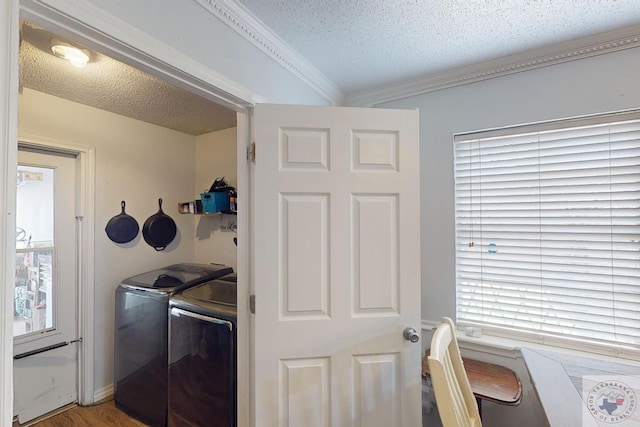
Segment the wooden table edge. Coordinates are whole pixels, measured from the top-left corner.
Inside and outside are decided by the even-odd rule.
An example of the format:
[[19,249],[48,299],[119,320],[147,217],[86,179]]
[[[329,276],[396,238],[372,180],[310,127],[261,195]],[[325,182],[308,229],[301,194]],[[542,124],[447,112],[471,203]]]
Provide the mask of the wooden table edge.
[[[463,357],[463,361],[472,390],[477,398],[499,404],[510,406],[518,406],[522,400],[522,384],[518,375],[512,370],[506,367],[499,365]],[[476,373],[478,368],[487,368],[499,372],[507,377],[513,378],[512,388],[514,391],[512,398],[498,398],[482,392],[476,391],[481,381],[478,380]],[[428,360],[428,352],[422,360],[422,377],[424,378],[429,375]]]

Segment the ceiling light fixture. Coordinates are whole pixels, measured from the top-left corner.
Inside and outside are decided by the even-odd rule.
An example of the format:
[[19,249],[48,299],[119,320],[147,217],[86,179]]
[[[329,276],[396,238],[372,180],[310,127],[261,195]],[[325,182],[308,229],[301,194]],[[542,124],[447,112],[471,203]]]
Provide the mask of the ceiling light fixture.
[[54,55],[58,57],[66,60],[76,67],[81,68],[85,66],[89,60],[90,54],[89,50],[85,49],[81,49],[73,46],[68,43],[55,39],[51,39],[51,49]]

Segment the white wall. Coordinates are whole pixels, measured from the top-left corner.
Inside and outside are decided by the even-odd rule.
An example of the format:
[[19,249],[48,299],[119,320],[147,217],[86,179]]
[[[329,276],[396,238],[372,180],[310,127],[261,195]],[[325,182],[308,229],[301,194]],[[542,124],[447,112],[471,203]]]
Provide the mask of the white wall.
[[[637,80],[640,73],[640,49],[635,48],[581,60],[570,62],[398,100],[380,105],[384,107],[420,109],[421,161],[421,178],[422,316],[425,321],[438,321],[444,315],[455,317],[455,255],[453,155],[453,135],[462,132],[640,107],[640,85]],[[502,363],[517,370],[523,378],[526,400],[520,408],[491,408],[486,415],[488,425],[533,427],[542,422],[535,398],[521,359],[485,354],[477,357]]]
[[[194,216],[177,214],[177,202],[190,198],[195,187],[193,171],[195,167],[195,137],[33,91],[25,88],[19,100],[19,133],[35,139],[39,138],[96,147],[95,182],[95,304],[93,308],[95,317],[95,391],[109,388],[113,381],[114,292],[121,280],[130,276],[176,262],[194,262],[193,232]],[[120,200],[126,200],[128,213],[137,219],[141,230],[147,218],[157,212],[159,197],[163,198],[163,210],[176,221],[178,232],[175,240],[163,252],[157,252],[144,241],[141,233],[129,244],[117,244],[110,241],[104,230],[109,219],[120,212]]]
[[[195,180],[194,198],[198,198],[201,193],[209,189],[214,180],[219,177],[224,177],[231,186],[237,187],[236,127],[196,137]],[[230,221],[236,223],[236,216],[224,214],[195,215],[195,258],[197,262],[204,263],[216,262],[231,266],[237,271],[236,246],[232,240],[237,234],[230,229],[222,230],[221,227],[228,227]],[[241,195],[240,200],[247,197],[246,195]]]
[[395,108],[420,108],[421,162],[421,195],[423,283],[422,306],[423,319],[438,321],[442,316],[455,314],[454,225],[453,135],[456,133],[568,117],[640,107],[640,85],[637,80],[640,69],[640,49],[630,49],[622,51],[557,65],[416,96],[387,103],[381,106]]

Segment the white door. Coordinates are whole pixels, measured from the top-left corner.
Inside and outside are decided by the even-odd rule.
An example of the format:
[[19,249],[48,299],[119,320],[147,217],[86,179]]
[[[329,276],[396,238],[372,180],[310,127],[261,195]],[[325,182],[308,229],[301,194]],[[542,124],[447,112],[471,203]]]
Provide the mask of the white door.
[[19,151],[16,223],[17,228],[16,247],[16,277],[14,291],[14,411],[21,424],[77,400],[78,362],[78,343],[73,342],[77,336],[76,227],[75,210],[76,196],[76,159],[56,155]]
[[421,425],[421,345],[404,339],[403,330],[410,326],[420,331],[419,163],[418,112],[395,110],[259,105],[255,109],[255,147],[253,224],[255,313],[254,324],[255,426],[306,426],[416,427]]

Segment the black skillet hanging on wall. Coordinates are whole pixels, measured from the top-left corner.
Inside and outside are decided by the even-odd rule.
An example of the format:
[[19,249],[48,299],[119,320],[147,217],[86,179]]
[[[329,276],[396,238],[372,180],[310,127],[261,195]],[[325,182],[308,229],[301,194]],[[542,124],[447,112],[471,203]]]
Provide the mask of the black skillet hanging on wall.
[[167,245],[173,241],[176,235],[177,229],[176,225],[173,219],[162,211],[162,198],[158,199],[159,209],[157,213],[149,217],[144,223],[142,232],[144,240],[157,251],[161,251],[165,249]]
[[110,240],[116,243],[126,243],[131,241],[138,235],[139,229],[138,222],[131,216],[125,213],[125,201],[121,201],[121,213],[115,216],[109,220],[105,228],[106,233]]

